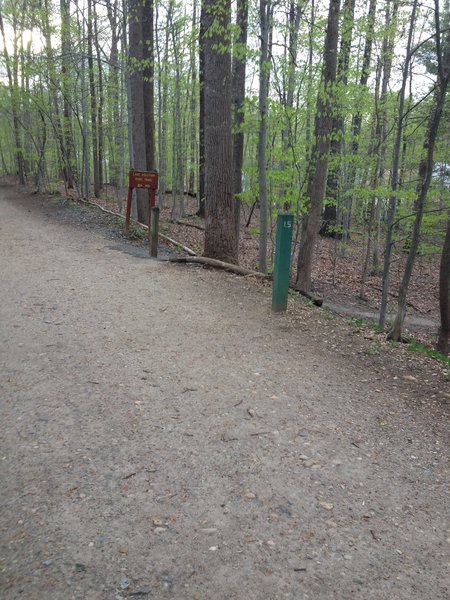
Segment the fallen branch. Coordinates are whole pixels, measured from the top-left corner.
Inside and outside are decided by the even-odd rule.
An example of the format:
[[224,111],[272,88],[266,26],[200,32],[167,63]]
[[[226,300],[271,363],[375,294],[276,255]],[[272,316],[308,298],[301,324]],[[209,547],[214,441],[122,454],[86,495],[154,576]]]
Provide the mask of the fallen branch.
[[[190,248],[171,238],[161,233],[159,233],[159,237],[167,241],[173,245],[181,249],[192,257],[196,257],[197,256],[195,251]],[[139,224],[145,228],[149,228],[143,224]]]
[[202,264],[244,276],[253,276],[262,279],[271,279],[271,276],[260,272],[251,270],[243,267],[215,259],[204,257],[194,256],[196,257],[174,257],[169,259],[170,262],[179,263],[193,263]]
[[119,217],[124,220],[124,216],[119,213],[117,213],[113,211],[108,210],[104,208],[99,204],[95,202],[79,198],[78,201],[98,208],[103,212],[109,214],[113,216]]
[[323,304],[323,298],[321,297],[316,296],[313,294],[304,290],[298,289],[298,288],[294,286],[290,286],[290,288],[296,291],[301,295],[307,298],[312,301],[315,306],[321,307]]
[[[158,236],[175,246],[181,248],[185,252],[194,258],[196,256],[196,252],[190,248],[175,240],[159,232]],[[102,206],[95,202],[82,199],[79,200],[86,204],[97,207],[103,212],[122,219],[124,221],[125,217],[119,213],[108,210],[102,207]],[[148,225],[138,222],[136,223],[144,229],[148,230]]]
[[172,220],[169,222],[183,226],[185,226],[197,229],[201,231],[205,231],[205,227],[200,225],[179,220]]

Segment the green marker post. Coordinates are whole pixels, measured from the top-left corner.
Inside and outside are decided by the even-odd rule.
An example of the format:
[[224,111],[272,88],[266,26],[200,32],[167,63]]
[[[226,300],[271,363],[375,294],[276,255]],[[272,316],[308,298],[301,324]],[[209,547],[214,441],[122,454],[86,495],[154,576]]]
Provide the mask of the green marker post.
[[292,235],[293,227],[293,215],[289,214],[278,214],[277,220],[275,258],[273,276],[272,299],[272,312],[285,312],[287,308],[290,268]]

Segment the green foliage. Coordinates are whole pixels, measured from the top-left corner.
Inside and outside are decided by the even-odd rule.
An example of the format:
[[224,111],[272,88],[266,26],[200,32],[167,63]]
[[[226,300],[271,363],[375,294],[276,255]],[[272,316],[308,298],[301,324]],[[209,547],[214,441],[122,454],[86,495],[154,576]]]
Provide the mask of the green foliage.
[[348,320],[348,324],[361,328],[368,328],[372,330],[377,332],[381,332],[383,331],[383,327],[378,324],[377,323],[360,318],[352,318]]
[[445,364],[450,365],[450,357],[443,354],[411,338],[408,344],[408,349],[412,352],[418,353],[434,359],[439,361]]

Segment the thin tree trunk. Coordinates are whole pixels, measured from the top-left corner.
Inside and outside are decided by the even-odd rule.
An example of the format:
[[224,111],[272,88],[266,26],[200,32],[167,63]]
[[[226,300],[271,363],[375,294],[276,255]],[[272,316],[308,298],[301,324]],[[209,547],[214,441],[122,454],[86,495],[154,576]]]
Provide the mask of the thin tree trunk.
[[[341,203],[342,179],[341,169],[344,129],[344,108],[342,99],[336,109],[336,114],[333,119],[332,134],[330,145],[330,158],[331,166],[328,173],[327,182],[327,197],[329,202],[325,208],[320,231],[321,235],[333,237],[341,237],[336,229],[337,225],[337,213]],[[344,0],[342,11],[343,21],[337,69],[337,89],[336,94],[339,99],[343,94],[348,82],[348,73],[354,24],[355,0]],[[344,221],[349,220],[344,217],[350,213],[350,206],[343,207]],[[345,237],[348,238],[348,222],[345,231]],[[343,245],[348,241],[344,239]]]
[[[419,244],[421,226],[425,204],[432,177],[434,151],[440,123],[444,107],[450,75],[450,36],[448,32],[445,37],[443,55],[439,56],[439,47],[437,48],[438,60],[438,84],[435,95],[435,105],[431,115],[424,143],[426,154],[419,167],[419,180],[418,197],[415,206],[415,218],[410,247],[404,273],[399,290],[397,313],[387,338],[398,342],[401,338],[401,334],[406,311],[406,302],[408,289]],[[438,0],[435,1],[436,30],[436,38],[440,37],[439,13]]]
[[202,0],[201,8],[199,38],[199,207],[196,215],[204,219],[205,215],[205,84],[204,80],[205,60],[205,36],[207,24],[206,3]]
[[448,355],[449,351],[450,323],[450,215],[447,220],[446,234],[443,246],[440,265],[439,292],[440,316],[440,324],[439,335],[436,347],[439,352]]
[[98,76],[98,109],[97,113],[98,153],[98,173],[99,189],[102,190],[104,186],[104,127],[103,123],[104,101],[104,95],[103,74],[102,65],[98,35],[98,23],[96,5],[95,0],[93,5],[94,11],[94,40],[96,51],[96,56]]
[[[367,20],[368,20],[361,72],[359,85],[362,92],[366,90],[370,72],[370,67],[374,37],[375,16],[376,12],[377,0],[370,0]],[[362,113],[358,105],[358,109],[352,119],[352,142],[351,151],[353,158],[358,155],[360,137],[362,122]],[[349,183],[350,186],[354,185],[356,172],[353,167],[350,172]]]
[[92,156],[94,187],[94,194],[97,199],[100,195],[100,181],[98,153],[98,123],[97,102],[94,67],[93,46],[93,19],[92,0],[87,0],[88,9],[87,32],[88,66],[88,72],[91,114]]
[[[188,182],[187,190],[189,194],[195,194],[196,173],[197,137],[197,116],[198,90],[196,56],[196,47],[193,39],[191,39],[190,62],[190,75],[191,79],[189,105],[189,157]],[[197,25],[197,1],[194,0],[192,8],[192,20],[194,29]]]
[[259,114],[258,155],[258,182],[260,214],[259,253],[259,270],[264,273],[267,273],[267,253],[268,219],[269,207],[268,205],[266,152],[267,136],[267,106],[270,76],[269,47],[270,25],[272,9],[271,0],[260,0],[259,10],[260,22],[259,94],[259,100],[258,104]]
[[389,205],[386,225],[387,229],[384,260],[383,275],[383,285],[379,319],[379,326],[385,325],[389,288],[389,275],[391,258],[393,243],[393,225],[397,207],[397,194],[399,174],[400,152],[403,129],[403,124],[404,110],[406,86],[410,69],[412,44],[418,0],[414,0],[410,21],[405,61],[403,68],[402,83],[399,95],[399,102],[396,133],[393,152],[393,159],[391,177],[391,196],[389,201]]
[[[13,127],[15,143],[15,153],[16,157],[17,173],[20,185],[25,185],[25,174],[23,149],[20,131],[19,117],[18,86],[14,83],[13,69],[11,63],[11,58],[8,52],[3,20],[1,10],[0,12],[0,30],[2,35],[3,45],[3,52],[5,57],[5,61],[7,73],[13,118]],[[16,52],[13,59],[13,60],[17,60]]]
[[332,129],[332,112],[334,92],[334,85],[336,80],[338,31],[340,0],[330,0],[324,55],[322,83],[317,100],[317,109],[316,140],[311,159],[315,162],[308,181],[308,188],[307,195],[310,201],[310,206],[304,231],[300,244],[297,266],[296,288],[309,293],[311,285],[311,277],[314,249],[319,227],[326,184],[330,143],[330,137]]
[[235,41],[232,69],[232,91],[233,113],[233,125],[234,129],[233,138],[233,191],[235,202],[235,227],[237,239],[239,240],[241,203],[240,196],[242,192],[242,175],[244,152],[244,135],[242,128],[244,121],[244,108],[246,73],[246,53],[248,22],[248,0],[237,0],[236,13],[236,22],[239,28],[239,32]]

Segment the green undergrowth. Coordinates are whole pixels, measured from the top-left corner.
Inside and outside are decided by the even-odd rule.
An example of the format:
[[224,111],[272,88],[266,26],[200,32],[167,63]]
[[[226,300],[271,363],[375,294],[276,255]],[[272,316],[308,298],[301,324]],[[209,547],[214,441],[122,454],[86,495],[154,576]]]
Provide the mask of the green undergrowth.
[[376,323],[360,318],[352,318],[348,320],[348,324],[358,327],[366,327],[380,333],[383,331],[383,327]]
[[[450,365],[450,356],[447,356],[432,348],[410,337],[408,341],[407,349],[412,352],[423,355],[438,361],[446,365]],[[351,318],[347,321],[349,325],[360,327],[365,327],[379,333],[383,332],[383,327],[376,323],[359,318]],[[367,351],[367,354],[372,355],[380,354],[379,344],[373,343]]]
[[411,338],[408,343],[408,350],[416,353],[421,354],[439,361],[447,365],[450,365],[450,356],[446,356],[438,351],[431,348]]

